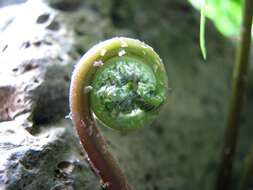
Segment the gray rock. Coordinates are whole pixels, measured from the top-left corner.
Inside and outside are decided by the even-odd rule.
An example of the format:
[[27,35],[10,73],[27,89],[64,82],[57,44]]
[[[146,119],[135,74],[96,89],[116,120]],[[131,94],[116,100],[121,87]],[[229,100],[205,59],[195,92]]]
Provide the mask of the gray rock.
[[1,156],[0,163],[0,189],[13,190],[21,189],[30,190],[40,189],[44,190],[53,189],[81,189],[91,189],[99,184],[94,183],[95,181],[84,158],[80,147],[76,139],[71,130],[68,129],[64,123],[58,126],[52,127],[42,132],[38,135],[32,135],[21,126],[27,122],[26,118],[19,116],[14,121],[2,122],[1,124],[0,137],[0,152]]
[[[4,30],[1,34],[1,53],[0,60],[2,65],[0,73],[0,89],[4,97],[1,101],[0,116],[0,121],[13,120],[18,115],[27,112],[31,112],[32,108],[32,97],[33,92],[41,85],[44,80],[44,77],[47,72],[47,67],[54,65],[65,65],[73,62],[73,58],[67,55],[68,51],[70,50],[70,46],[72,39],[66,29],[62,27],[58,31],[54,31],[47,29],[47,25],[52,25],[55,21],[57,13],[53,11],[43,3],[31,1],[30,2],[15,8],[16,16],[12,22],[8,22],[0,29]],[[41,19],[41,16],[50,13],[51,13],[50,18],[44,25],[40,23],[36,25],[36,20]],[[5,12],[13,12],[13,7],[7,7]],[[33,9],[32,13],[24,11],[29,8],[29,9]]]

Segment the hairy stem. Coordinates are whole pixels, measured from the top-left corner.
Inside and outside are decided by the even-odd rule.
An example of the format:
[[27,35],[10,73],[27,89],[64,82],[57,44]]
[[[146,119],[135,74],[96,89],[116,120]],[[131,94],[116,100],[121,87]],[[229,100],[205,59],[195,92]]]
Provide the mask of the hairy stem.
[[240,41],[238,46],[236,58],[234,67],[232,84],[232,88],[229,111],[227,121],[227,125],[225,133],[225,141],[221,157],[221,161],[220,166],[218,171],[218,175],[216,183],[216,190],[229,190],[230,188],[229,186],[232,173],[232,169],[236,147],[238,134],[239,122],[242,105],[242,102],[245,89],[246,82],[246,78],[248,67],[249,54],[250,50],[251,38],[252,14],[253,14],[253,0],[244,0],[243,16],[243,20],[241,28]]
[[76,67],[72,76],[70,91],[70,106],[73,124],[75,127],[79,136],[81,143],[87,154],[90,165],[93,170],[97,175],[101,177],[104,187],[109,190],[131,190],[131,188],[128,184],[127,180],[125,176],[121,170],[117,162],[114,158],[109,150],[106,142],[101,133],[98,129],[95,122],[90,110],[89,103],[88,94],[84,92],[85,86],[89,85],[90,76],[92,75],[92,64],[96,58],[97,54],[91,52],[90,54],[83,57]]
[[[98,120],[108,127],[124,131],[130,131],[147,124],[156,116],[161,105],[166,101],[167,95],[167,75],[161,60],[151,47],[138,40],[122,37],[116,37],[100,43],[93,47],[84,55],[75,68],[72,76],[70,90],[70,108],[72,117],[72,121],[78,133],[81,143],[87,154],[87,157],[91,167],[96,174],[100,176],[107,190],[131,190],[126,178],[115,160],[109,150],[105,140],[96,125],[96,121]],[[96,116],[97,120],[93,117]]]

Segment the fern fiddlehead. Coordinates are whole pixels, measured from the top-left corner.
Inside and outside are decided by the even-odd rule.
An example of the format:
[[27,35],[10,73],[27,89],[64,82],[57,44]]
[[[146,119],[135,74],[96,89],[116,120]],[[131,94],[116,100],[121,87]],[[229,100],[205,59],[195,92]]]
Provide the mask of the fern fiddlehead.
[[121,37],[117,37],[100,43],[96,45],[87,52],[76,66],[72,75],[70,91],[70,108],[72,116],[72,122],[76,129],[82,144],[90,161],[90,164],[106,185],[106,189],[113,190],[126,190],[131,189],[126,178],[120,169],[117,163],[108,149],[106,142],[96,126],[96,121],[98,120],[105,125],[114,129],[125,131],[131,131],[141,126],[149,124],[158,113],[159,109],[163,104],[167,97],[167,75],[161,60],[151,47],[138,40]]

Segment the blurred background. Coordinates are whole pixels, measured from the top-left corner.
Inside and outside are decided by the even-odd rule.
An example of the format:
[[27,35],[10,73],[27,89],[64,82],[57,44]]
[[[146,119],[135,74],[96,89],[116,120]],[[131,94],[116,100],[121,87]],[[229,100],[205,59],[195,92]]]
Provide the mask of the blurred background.
[[[137,38],[153,47],[163,60],[168,74],[170,91],[168,102],[157,119],[150,126],[144,127],[132,133],[121,133],[102,127],[101,128],[113,152],[129,179],[130,184],[137,190],[212,190],[214,186],[223,143],[225,126],[231,87],[232,70],[235,56],[235,48],[238,42],[241,19],[242,0],[208,0],[206,10],[207,18],[206,29],[207,61],[203,61],[199,46],[199,29],[201,0],[138,0],[28,0],[0,0],[0,189],[17,190],[101,190],[99,179],[94,176],[84,158],[83,152],[70,120],[64,117],[69,114],[68,95],[71,73],[76,63],[87,50],[100,41],[116,36],[124,36]],[[238,189],[246,169],[250,171],[253,167],[244,163],[251,159],[253,130],[253,76],[251,55],[249,74],[242,116],[240,122],[240,130],[232,181],[231,190]],[[249,176],[248,190],[253,188],[253,177]]]

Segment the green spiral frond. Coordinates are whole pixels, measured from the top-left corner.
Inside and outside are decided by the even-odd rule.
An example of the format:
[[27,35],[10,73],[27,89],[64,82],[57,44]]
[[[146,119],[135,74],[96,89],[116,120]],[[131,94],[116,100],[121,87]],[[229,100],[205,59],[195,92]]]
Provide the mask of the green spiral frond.
[[117,37],[100,43],[87,52],[81,60],[80,62],[86,64],[87,72],[83,73],[89,75],[84,91],[84,93],[89,93],[89,101],[91,108],[98,120],[107,126],[116,129],[126,131],[132,130],[144,125],[149,124],[157,114],[159,109],[163,104],[167,97],[167,75],[161,60],[151,47],[138,40],[121,37]]

